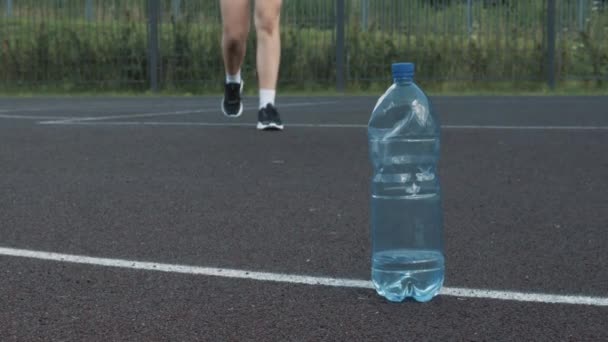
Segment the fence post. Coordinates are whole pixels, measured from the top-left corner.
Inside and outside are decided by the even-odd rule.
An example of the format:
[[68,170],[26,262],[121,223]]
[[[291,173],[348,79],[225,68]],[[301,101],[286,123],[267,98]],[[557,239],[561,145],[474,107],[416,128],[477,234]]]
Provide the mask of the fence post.
[[181,1],[179,0],[172,0],[172,13],[175,20],[178,20],[180,17],[180,13]]
[[362,31],[367,31],[368,27],[369,9],[369,0],[361,0],[361,27]]
[[467,0],[467,33],[469,36],[469,38],[472,34],[473,24],[472,4],[472,0]]
[[13,1],[11,0],[6,0],[6,16],[10,18],[11,16],[12,18],[13,5]]
[[336,87],[338,92],[344,92],[345,88],[345,0],[336,0]]
[[584,26],[585,15],[585,11],[584,0],[578,0],[578,20],[579,32],[583,32],[584,30],[585,24]]
[[148,65],[149,79],[151,90],[155,92],[159,89],[158,85],[159,67],[159,49],[158,30],[160,6],[159,0],[148,0]]
[[555,71],[556,73],[555,64],[556,34],[555,29],[556,4],[555,0],[547,0],[547,52],[546,50],[547,56],[546,57],[547,81],[548,85],[551,90],[555,89]]
[[92,21],[93,17],[93,0],[86,0],[85,5],[85,17],[87,21]]

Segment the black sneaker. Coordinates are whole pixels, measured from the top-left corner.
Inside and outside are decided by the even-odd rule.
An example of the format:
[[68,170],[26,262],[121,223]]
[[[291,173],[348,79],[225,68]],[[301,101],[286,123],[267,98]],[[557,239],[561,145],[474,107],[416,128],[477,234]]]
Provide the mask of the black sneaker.
[[223,114],[228,117],[233,118],[239,117],[243,112],[243,105],[241,97],[242,92],[243,88],[243,82],[239,83],[226,83],[224,97],[222,101],[222,106],[221,106]]
[[260,130],[283,130],[284,127],[279,114],[276,108],[272,104],[268,104],[267,106],[259,110],[258,114],[258,118],[257,129]]

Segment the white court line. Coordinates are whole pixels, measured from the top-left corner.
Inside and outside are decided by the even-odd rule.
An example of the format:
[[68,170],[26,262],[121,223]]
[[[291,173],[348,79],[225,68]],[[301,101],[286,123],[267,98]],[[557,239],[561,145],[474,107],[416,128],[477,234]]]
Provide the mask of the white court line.
[[[249,127],[254,124],[240,122],[236,123],[224,122],[173,122],[151,121],[122,121],[118,122],[114,121],[97,122],[65,120],[67,121],[38,122],[42,124],[79,125],[99,125],[122,126],[191,126],[214,127]],[[492,130],[569,130],[592,131],[597,130],[601,131],[608,130],[608,126],[524,126],[502,125],[441,125],[442,129],[483,130],[483,129]],[[343,124],[321,123],[317,124],[307,123],[285,123],[286,127],[303,128],[367,128],[367,125],[359,124]]]
[[526,126],[504,125],[445,125],[441,128],[456,129],[490,129],[499,130],[608,130],[608,126],[588,126],[558,125],[530,125]]
[[[19,249],[0,247],[0,255],[70,263],[151,271],[242,279],[299,284],[336,287],[373,289],[371,282],[367,280],[344,279],[325,277],[317,277],[264,272],[258,272],[242,270],[168,264],[116,259],[102,258]],[[597,306],[608,306],[608,298],[604,297],[575,296],[490,290],[444,287],[440,295],[467,298],[493,299],[510,301]]]
[[201,113],[205,113],[210,112],[217,111],[217,108],[205,108],[207,109],[192,110],[161,112],[151,113],[129,114],[119,115],[105,116],[83,117],[74,117],[63,120],[43,121],[39,122],[39,124],[77,124],[81,123],[115,119],[131,118],[154,117],[162,116],[181,115]]
[[21,108],[16,108],[12,107],[14,108],[6,108],[0,109],[0,113],[22,112],[39,111],[43,111],[46,109],[40,108],[27,108],[29,107]]
[[0,114],[0,118],[3,119],[18,119],[39,120],[60,120],[69,119],[69,117],[49,116],[24,115],[16,115],[4,114]]
[[[64,120],[42,121],[38,124],[69,124],[87,122],[93,122],[116,119],[136,118],[149,117],[168,116],[192,114],[203,113],[220,112],[220,106],[218,102],[218,106],[211,108],[204,108],[196,110],[173,111],[165,112],[131,114],[104,116],[82,117],[75,117]],[[337,103],[337,101],[328,101],[326,102],[312,102],[290,103],[282,104],[280,108],[300,107],[313,106]]]
[[[68,122],[38,122],[42,124],[53,125],[87,125],[100,126],[104,125],[111,126],[191,126],[214,127],[251,127],[256,125],[254,123],[232,122],[219,122],[215,123],[211,122],[165,122],[159,121],[155,122],[153,121],[118,121],[90,122],[85,122],[72,121]],[[363,128],[368,126],[356,124],[348,125],[350,124],[310,124],[295,123],[291,124],[288,124],[288,127],[311,128]]]

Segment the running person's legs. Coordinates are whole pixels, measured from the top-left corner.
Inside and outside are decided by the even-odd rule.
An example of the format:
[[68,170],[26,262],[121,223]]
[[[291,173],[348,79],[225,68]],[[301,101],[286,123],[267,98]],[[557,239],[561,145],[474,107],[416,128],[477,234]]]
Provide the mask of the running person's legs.
[[255,0],[255,23],[257,38],[257,69],[259,80],[260,98],[257,129],[283,129],[283,125],[278,112],[275,106],[275,100],[279,69],[281,53],[280,26],[280,16],[282,4],[282,0]]
[[222,110],[225,115],[232,117],[237,117],[241,115],[243,110],[241,95],[243,83],[241,77],[241,67],[245,57],[248,36],[250,25],[250,0],[220,0],[223,30],[222,43],[222,48],[226,77],[224,93],[224,98],[222,102]]
[[[282,0],[255,0],[255,25],[257,37],[257,69],[260,94],[260,99],[257,129],[283,129],[283,125],[274,103],[278,78],[281,53],[281,46],[279,26]],[[241,97],[242,88],[241,69],[245,56],[250,24],[250,0],[220,0],[223,25],[222,49],[226,74],[225,91],[222,107],[224,114],[231,117],[237,117],[242,114],[243,108]]]

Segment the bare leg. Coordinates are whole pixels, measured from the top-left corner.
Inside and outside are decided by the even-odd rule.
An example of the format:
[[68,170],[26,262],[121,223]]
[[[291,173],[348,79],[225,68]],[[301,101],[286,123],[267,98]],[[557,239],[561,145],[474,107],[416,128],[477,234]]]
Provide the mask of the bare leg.
[[259,79],[260,97],[260,107],[264,106],[268,103],[274,103],[274,97],[276,90],[279,70],[281,47],[279,23],[282,4],[282,0],[255,0],[255,23],[257,38],[257,70]]
[[239,117],[243,112],[243,104],[241,98],[242,87],[243,83],[241,77],[241,69],[245,56],[250,24],[250,0],[220,0],[223,26],[222,45],[222,49],[226,76],[226,80],[224,88],[224,97],[222,101],[222,112],[229,117]]
[[223,28],[222,44],[224,64],[227,75],[234,75],[239,72],[245,57],[247,42],[247,38],[249,33],[250,21],[250,0],[220,0]]

